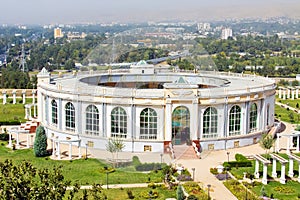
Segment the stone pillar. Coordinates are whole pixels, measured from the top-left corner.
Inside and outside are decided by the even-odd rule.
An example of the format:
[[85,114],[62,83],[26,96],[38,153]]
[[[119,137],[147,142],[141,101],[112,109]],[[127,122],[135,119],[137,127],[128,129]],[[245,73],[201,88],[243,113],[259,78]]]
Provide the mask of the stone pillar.
[[288,176],[292,178],[294,176],[293,169],[293,165],[294,163],[292,158],[289,158],[289,167]]
[[291,154],[290,149],[290,138],[288,135],[287,138],[288,136],[287,141],[287,148],[286,152],[289,156],[290,152]]
[[23,102],[21,103],[25,104],[26,102],[26,90],[22,90],[22,98]]
[[60,142],[58,140],[57,145],[57,149],[58,159],[60,160],[61,159],[60,150]]
[[167,100],[166,107],[166,112],[165,116],[166,118],[165,131],[166,129],[165,140],[167,141],[171,141],[172,139],[172,110],[171,101],[169,100]]
[[287,99],[286,98],[286,90],[283,90],[283,100]]
[[263,167],[263,174],[262,183],[266,185],[267,183],[267,164],[264,164]]
[[283,98],[282,97],[282,91],[283,90],[279,89],[278,94],[279,99]]
[[72,142],[70,142],[69,145],[69,159],[72,160]]
[[37,115],[36,114],[36,105],[35,104],[33,105],[34,109],[34,115],[33,115],[35,119]]
[[32,90],[32,104],[35,104],[35,95],[36,91],[34,90]]
[[295,92],[296,91],[292,90],[292,97],[291,95],[292,100],[294,100]]
[[290,97],[291,90],[289,88],[287,91],[287,99],[291,98]]
[[[296,153],[299,153],[300,149],[298,148],[300,148],[299,144],[300,146],[299,142],[300,144],[300,135],[298,135],[297,138]],[[300,173],[300,172],[299,171],[299,173]]]
[[14,90],[12,91],[13,99],[13,104],[16,104],[16,90]]
[[272,177],[274,178],[278,177],[277,176],[276,168],[277,160],[273,158],[272,169]]
[[56,154],[55,149],[55,141],[53,137],[52,140],[52,150],[53,148],[52,152],[52,156],[55,156],[55,152]]
[[4,106],[7,102],[6,90],[4,90],[3,92],[2,90],[3,98],[3,104]]
[[281,167],[281,172],[280,183],[285,184],[286,179],[285,178],[285,163],[283,164],[282,162]]
[[259,162],[257,159],[255,162],[255,174],[254,172],[255,178],[259,178]]
[[19,134],[20,133],[16,132],[16,147],[20,148],[19,147]]
[[29,110],[27,105],[25,105],[25,119],[29,119]]
[[299,89],[296,89],[296,94],[295,98],[297,99],[299,95]]
[[8,146],[11,147],[12,147],[12,134],[11,129],[9,132],[8,130],[9,136],[9,142]]

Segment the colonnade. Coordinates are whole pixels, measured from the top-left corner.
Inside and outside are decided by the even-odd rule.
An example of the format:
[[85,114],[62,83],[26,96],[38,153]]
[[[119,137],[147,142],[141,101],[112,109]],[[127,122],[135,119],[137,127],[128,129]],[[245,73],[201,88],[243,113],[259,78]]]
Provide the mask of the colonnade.
[[279,99],[284,99],[282,100],[289,99],[293,99],[291,100],[298,99],[299,95],[299,88],[289,87],[279,87],[278,90],[278,95]]
[[[3,104],[4,106],[7,102],[8,96],[7,98],[8,93],[7,90],[3,90],[2,93],[3,97],[2,95],[3,100]],[[17,95],[17,90],[13,90],[11,93],[13,100],[12,104],[16,104],[17,102],[16,103],[17,98],[16,93]],[[22,94],[21,98],[22,96],[22,104],[25,104],[26,102],[26,93],[27,93],[25,89],[23,89],[21,93]],[[31,92],[32,96],[32,104],[36,103],[35,102],[35,99],[36,91],[34,88]]]
[[52,136],[54,137],[50,138],[52,141],[52,156],[57,157],[60,161],[61,159],[61,144],[68,144],[69,146],[69,154],[68,156],[69,160],[72,160],[72,149],[74,143],[74,146],[77,146],[79,154],[78,152],[79,159],[80,158],[82,157],[81,150],[80,145],[81,147],[81,139],[72,139],[67,137],[66,139],[61,139],[57,136]]
[[294,149],[294,145],[293,140],[294,137],[298,138],[296,140],[296,147],[295,152],[298,153],[299,153],[300,149],[300,132],[296,131],[295,132],[291,134],[287,134],[283,135],[277,133],[277,138],[275,148],[275,152],[279,152],[280,150],[280,142],[281,138],[285,137],[287,138],[286,145],[286,153],[289,154],[290,154],[292,149]]

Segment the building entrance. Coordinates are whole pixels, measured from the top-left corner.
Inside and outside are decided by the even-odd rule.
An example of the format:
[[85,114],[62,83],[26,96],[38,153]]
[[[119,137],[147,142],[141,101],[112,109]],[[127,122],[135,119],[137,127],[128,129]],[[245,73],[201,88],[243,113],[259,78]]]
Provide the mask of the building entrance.
[[173,145],[189,144],[190,142],[190,114],[188,108],[184,106],[180,106],[176,108],[175,109],[172,114],[172,141]]

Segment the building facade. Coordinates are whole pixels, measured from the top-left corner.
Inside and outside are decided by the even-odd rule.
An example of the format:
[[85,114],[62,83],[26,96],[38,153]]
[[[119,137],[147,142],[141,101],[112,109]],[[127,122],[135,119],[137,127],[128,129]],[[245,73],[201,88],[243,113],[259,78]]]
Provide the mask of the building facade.
[[44,68],[38,75],[38,119],[45,128],[49,138],[64,138],[81,139],[82,146],[86,145],[92,148],[106,149],[106,144],[110,138],[118,138],[124,141],[125,147],[124,151],[137,152],[151,151],[156,152],[163,152],[172,144],[175,150],[177,145],[196,143],[202,149],[208,149],[212,150],[232,148],[254,144],[260,139],[262,133],[270,129],[274,123],[275,83],[272,79],[257,76],[229,73],[209,72],[189,73],[164,71],[166,72],[149,71],[137,70],[144,65],[140,63],[130,70],[111,70],[98,74],[74,75],[67,77],[52,77]]

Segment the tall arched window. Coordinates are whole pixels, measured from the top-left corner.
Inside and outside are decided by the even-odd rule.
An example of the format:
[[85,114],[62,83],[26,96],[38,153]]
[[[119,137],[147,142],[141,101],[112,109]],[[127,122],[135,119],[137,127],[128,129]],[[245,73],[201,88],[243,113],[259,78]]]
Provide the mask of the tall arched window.
[[210,107],[206,109],[203,115],[203,132],[202,134],[203,138],[213,138],[217,137],[218,120],[217,109],[213,107]]
[[236,105],[231,108],[229,116],[229,136],[239,135],[241,130],[241,108],[238,106]]
[[250,127],[248,128],[250,128],[250,132],[255,131],[257,128],[257,105],[254,103],[253,103],[250,108],[250,125],[249,123]]
[[140,139],[157,139],[157,114],[154,110],[150,108],[143,109],[140,115]]
[[74,131],[75,129],[75,109],[72,103],[68,102],[65,107],[65,124],[66,130],[69,130]]
[[86,134],[93,135],[99,136],[99,112],[96,106],[92,105],[89,105],[86,109]]
[[122,138],[126,138],[127,136],[127,117],[126,112],[123,108],[119,107],[115,107],[111,112],[111,136],[113,137]]
[[58,117],[57,112],[57,104],[55,100],[52,100],[51,103],[52,117],[51,121],[53,125],[54,123],[56,126],[58,122],[58,118],[57,115]]

